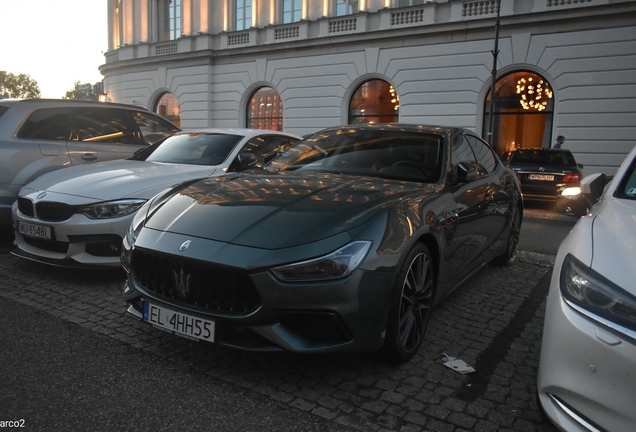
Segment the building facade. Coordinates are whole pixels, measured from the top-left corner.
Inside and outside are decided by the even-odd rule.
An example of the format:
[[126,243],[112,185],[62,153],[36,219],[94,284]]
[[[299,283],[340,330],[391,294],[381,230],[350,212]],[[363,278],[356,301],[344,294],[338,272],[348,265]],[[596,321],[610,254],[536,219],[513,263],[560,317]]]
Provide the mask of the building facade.
[[[566,137],[565,145],[585,167],[585,173],[602,172],[612,175],[636,141],[636,2],[632,0],[500,0],[499,25],[496,25],[498,0],[108,0],[109,48],[101,68],[105,94],[111,101],[142,105],[180,123],[181,127],[259,127],[305,134],[330,126],[353,123],[388,122],[449,125],[471,129],[488,139],[502,156],[517,148],[550,147],[558,134]],[[493,70],[496,74],[494,104],[490,93]]]

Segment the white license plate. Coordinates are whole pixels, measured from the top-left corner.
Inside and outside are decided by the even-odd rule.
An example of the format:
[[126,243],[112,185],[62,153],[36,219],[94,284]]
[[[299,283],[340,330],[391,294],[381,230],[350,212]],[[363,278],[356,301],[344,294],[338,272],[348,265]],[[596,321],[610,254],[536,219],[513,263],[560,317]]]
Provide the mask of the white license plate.
[[18,221],[18,229],[21,234],[30,237],[38,238],[47,240],[51,240],[52,236],[51,227],[34,224],[22,221]]
[[144,302],[144,309],[143,320],[154,325],[164,330],[173,332],[178,335],[207,341],[214,342],[215,328],[215,322],[203,319],[152,304],[148,302]]
[[530,180],[553,181],[554,181],[554,175],[533,174],[530,174],[529,177]]

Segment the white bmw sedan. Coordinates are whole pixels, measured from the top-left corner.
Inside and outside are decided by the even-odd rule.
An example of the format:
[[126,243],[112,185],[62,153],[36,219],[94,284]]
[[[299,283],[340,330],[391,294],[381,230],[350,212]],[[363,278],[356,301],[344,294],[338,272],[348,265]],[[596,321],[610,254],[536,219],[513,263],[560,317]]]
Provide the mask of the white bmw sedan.
[[556,258],[547,304],[538,379],[539,400],[548,417],[563,431],[598,431],[633,432],[636,428],[636,173],[636,146],[626,158],[613,179],[607,186],[599,202],[593,206],[590,214],[580,219],[561,245]]
[[121,243],[135,213],[146,201],[164,189],[186,181],[204,177],[217,176],[267,164],[271,159],[299,140],[298,136],[277,131],[246,129],[202,129],[180,132],[142,151],[129,159],[66,168],[44,174],[20,189],[18,200],[11,206],[16,239],[12,254],[47,264],[68,267],[119,267]]

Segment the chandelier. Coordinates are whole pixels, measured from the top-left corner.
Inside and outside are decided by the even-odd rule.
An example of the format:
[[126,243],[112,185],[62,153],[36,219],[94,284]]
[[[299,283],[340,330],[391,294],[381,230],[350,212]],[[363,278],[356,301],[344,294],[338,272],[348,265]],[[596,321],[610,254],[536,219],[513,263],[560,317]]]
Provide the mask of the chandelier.
[[520,102],[523,109],[541,111],[545,110],[549,99],[553,98],[553,93],[548,84],[541,79],[537,82],[531,77],[518,79],[516,88],[516,92],[520,97]]

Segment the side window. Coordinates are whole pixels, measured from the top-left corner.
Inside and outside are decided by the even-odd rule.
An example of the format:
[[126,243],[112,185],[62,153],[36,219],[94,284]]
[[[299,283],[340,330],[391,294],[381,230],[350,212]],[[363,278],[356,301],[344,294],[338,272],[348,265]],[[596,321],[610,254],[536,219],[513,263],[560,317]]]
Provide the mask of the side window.
[[73,122],[71,140],[88,142],[103,143],[134,144],[141,144],[138,138],[138,130],[129,115],[127,110],[110,108],[103,108],[85,108],[73,110]]
[[142,112],[133,112],[133,118],[137,125],[141,133],[143,138],[147,144],[151,145],[163,138],[171,135],[180,130],[165,120],[157,116]]
[[259,136],[253,138],[245,144],[241,150],[241,152],[248,152],[254,154],[257,160],[257,166],[262,167],[267,164],[275,157],[283,152],[290,147],[290,140],[284,136],[270,135],[272,136]]
[[69,137],[69,108],[47,108],[34,111],[28,118],[16,136],[19,138],[26,139],[57,140],[67,140]]
[[464,162],[472,164],[475,164],[476,162],[475,156],[469,143],[464,135],[457,135],[452,138],[451,160],[452,166],[454,169],[459,163]]
[[452,137],[451,146],[451,168],[449,174],[449,179],[452,184],[470,182],[483,175],[483,171],[479,166],[477,162],[473,151],[465,135],[459,134]]
[[497,166],[497,157],[495,154],[487,144],[479,139],[473,136],[467,136],[468,141],[472,148],[478,163],[485,174],[493,172]]

